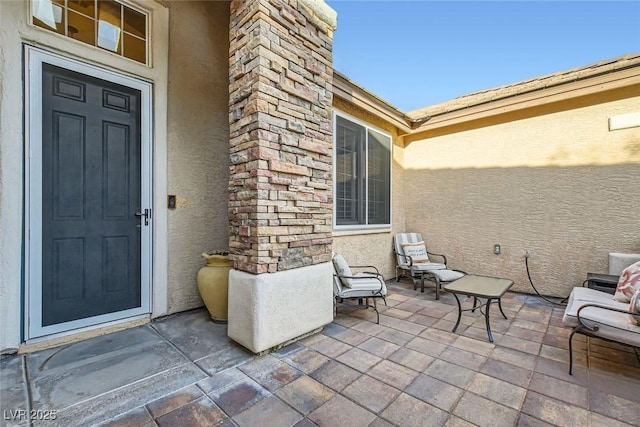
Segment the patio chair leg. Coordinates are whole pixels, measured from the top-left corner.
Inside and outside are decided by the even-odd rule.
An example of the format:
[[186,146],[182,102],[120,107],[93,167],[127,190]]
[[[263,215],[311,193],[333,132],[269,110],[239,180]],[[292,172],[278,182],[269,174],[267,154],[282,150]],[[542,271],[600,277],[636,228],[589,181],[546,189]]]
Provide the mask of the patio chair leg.
[[572,331],[569,337],[569,358],[570,356],[569,365],[569,374],[572,375],[573,361],[573,348],[572,341],[573,337],[576,333],[580,333],[581,327],[583,325],[577,325]]
[[375,310],[377,317],[376,325],[377,324],[379,324],[379,312],[377,308],[377,305],[376,298],[373,298],[373,306],[370,306]]
[[574,334],[578,331],[576,330],[578,329],[574,328],[569,337],[569,358],[570,356],[569,365],[569,374],[572,375],[573,359],[573,350],[572,341]]
[[436,294],[436,300],[439,300],[440,296],[440,280],[436,273],[435,275],[434,273],[435,280]]

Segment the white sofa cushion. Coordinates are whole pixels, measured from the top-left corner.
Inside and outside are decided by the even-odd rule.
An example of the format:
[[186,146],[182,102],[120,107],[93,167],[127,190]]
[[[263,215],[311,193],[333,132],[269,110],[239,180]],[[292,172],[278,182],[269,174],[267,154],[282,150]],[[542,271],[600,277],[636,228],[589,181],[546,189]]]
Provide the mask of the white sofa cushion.
[[616,301],[611,298],[611,294],[584,287],[577,287],[572,290],[563,318],[563,325],[574,328],[580,324],[577,317],[577,313],[580,308],[587,304],[591,304],[623,310],[624,312],[618,312],[596,307],[587,307],[580,312],[580,316],[590,324],[597,324],[600,330],[593,332],[594,335],[635,346],[640,346],[640,326],[629,324],[627,311],[630,305]]
[[618,253],[608,253],[608,274],[611,275],[620,276],[623,270],[630,265],[639,261],[640,261],[640,254]]

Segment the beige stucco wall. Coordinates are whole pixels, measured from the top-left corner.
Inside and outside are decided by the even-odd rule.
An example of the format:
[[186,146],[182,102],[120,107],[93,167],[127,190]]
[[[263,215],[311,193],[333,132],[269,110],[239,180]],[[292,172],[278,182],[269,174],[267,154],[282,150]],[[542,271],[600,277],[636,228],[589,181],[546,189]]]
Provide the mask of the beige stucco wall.
[[168,194],[177,195],[177,209],[168,211],[168,309],[170,313],[202,306],[196,283],[197,270],[205,264],[200,253],[219,249],[225,251],[228,247],[227,195],[229,166],[228,88],[229,2],[191,2],[175,1],[170,4],[168,112]]
[[386,279],[394,277],[395,273],[395,266],[392,255],[392,241],[394,233],[403,232],[405,220],[404,216],[405,190],[403,186],[404,174],[402,163],[404,148],[403,140],[396,127],[373,115],[339,98],[334,97],[334,109],[339,112],[345,113],[367,124],[391,134],[393,142],[392,185],[392,224],[391,229],[378,232],[334,232],[333,250],[343,255],[351,265],[373,265],[377,267]]
[[166,315],[166,201],[166,111],[168,11],[164,5],[152,0],[139,0],[132,3],[149,13],[152,31],[151,50],[152,65],[147,66],[30,25],[29,1],[0,1],[0,278],[0,351],[18,348],[24,337],[22,333],[25,310],[23,297],[29,293],[23,281],[24,258],[23,253],[26,244],[23,233],[25,208],[23,197],[30,190],[24,186],[23,164],[27,163],[24,157],[25,143],[23,57],[24,43],[59,55],[146,80],[154,83],[153,104],[154,113],[153,124],[154,143],[153,158],[154,180],[153,189],[156,200],[162,199],[163,203],[159,205],[154,202],[153,293],[152,316]]
[[[516,291],[532,292],[525,271],[524,252],[529,249],[531,276],[542,294],[566,296],[572,287],[580,285],[588,272],[607,272],[607,252],[640,252],[640,198],[638,192],[640,181],[640,128],[608,131],[608,117],[640,110],[639,88],[626,88],[624,93],[637,95],[627,99],[611,99],[603,103],[568,102],[563,105],[545,107],[529,117],[523,114],[490,123],[449,129],[439,135],[411,142],[404,152],[404,188],[408,196],[402,202],[406,209],[406,229],[423,233],[430,251],[448,254],[452,267],[479,274],[513,278]],[[502,245],[503,254],[494,256],[492,246],[497,243]]]

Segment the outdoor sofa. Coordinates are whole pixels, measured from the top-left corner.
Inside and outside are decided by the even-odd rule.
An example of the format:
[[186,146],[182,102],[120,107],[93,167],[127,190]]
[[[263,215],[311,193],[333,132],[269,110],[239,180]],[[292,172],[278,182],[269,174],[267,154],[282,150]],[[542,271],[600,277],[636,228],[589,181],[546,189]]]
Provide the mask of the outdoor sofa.
[[[569,337],[569,373],[572,374],[573,362],[573,337],[577,333],[635,347],[637,353],[640,346],[640,261],[633,263],[620,272],[617,267],[612,268],[611,258],[609,274],[620,274],[620,279],[613,295],[602,290],[585,287],[575,287],[570,294],[563,318],[563,325],[573,329]],[[640,258],[637,254],[632,254],[635,260]]]

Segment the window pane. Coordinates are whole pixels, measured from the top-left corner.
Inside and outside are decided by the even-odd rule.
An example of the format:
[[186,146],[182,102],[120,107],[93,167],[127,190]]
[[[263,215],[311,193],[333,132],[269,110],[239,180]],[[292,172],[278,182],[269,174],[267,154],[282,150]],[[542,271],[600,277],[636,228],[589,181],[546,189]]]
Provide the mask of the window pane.
[[121,5],[112,1],[99,1],[98,6],[99,10],[98,15],[98,34],[97,45],[103,48],[114,52],[121,53]]
[[390,138],[373,130],[368,130],[368,224],[390,224],[390,171],[391,149],[391,142]]
[[48,0],[34,0],[33,5],[33,24],[42,28],[64,35],[66,26],[65,23],[64,9],[60,5],[54,4]]
[[127,7],[124,7],[124,31],[142,38],[146,40],[146,16],[143,14],[133,10]]
[[340,117],[336,117],[336,196],[336,225],[345,225],[364,224],[364,194],[363,190],[364,174],[363,168],[365,128]]
[[98,3],[99,12],[98,15],[98,19],[109,23],[116,27],[121,28],[121,5],[115,1],[105,0],[99,0]]
[[147,30],[147,15],[125,6],[113,0],[32,0],[32,23],[36,26],[69,37],[87,44],[105,49],[143,64],[147,64],[148,35]]
[[145,41],[130,35],[124,32],[124,39],[123,43],[124,51],[124,56],[128,58],[132,59],[144,64],[146,63],[146,45]]
[[91,45],[95,45],[95,22],[94,20],[69,10],[68,15],[69,22],[68,29],[68,35],[69,37]]
[[95,0],[68,0],[68,9],[73,10],[92,18],[95,18]]

